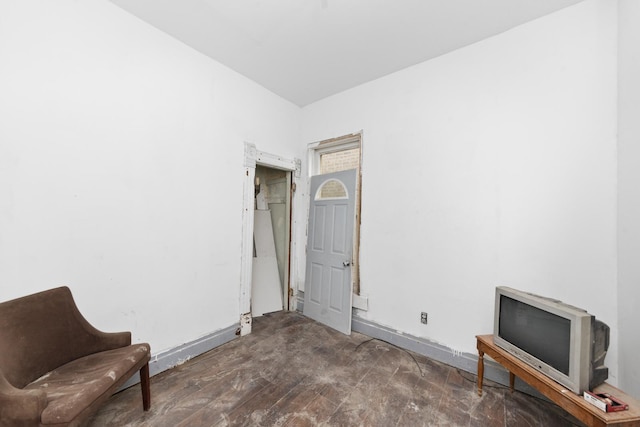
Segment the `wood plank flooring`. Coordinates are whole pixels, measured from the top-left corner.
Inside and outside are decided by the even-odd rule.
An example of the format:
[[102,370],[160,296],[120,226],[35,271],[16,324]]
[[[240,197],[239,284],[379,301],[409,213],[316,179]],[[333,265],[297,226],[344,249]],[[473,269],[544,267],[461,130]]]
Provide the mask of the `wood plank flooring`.
[[476,376],[357,333],[347,336],[294,312],[278,312],[254,319],[252,334],[242,337],[151,378],[151,410],[143,413],[139,385],[115,394],[91,420],[90,426],[191,426],[461,426],[569,426],[581,424],[555,405],[485,381],[483,397],[476,394]]

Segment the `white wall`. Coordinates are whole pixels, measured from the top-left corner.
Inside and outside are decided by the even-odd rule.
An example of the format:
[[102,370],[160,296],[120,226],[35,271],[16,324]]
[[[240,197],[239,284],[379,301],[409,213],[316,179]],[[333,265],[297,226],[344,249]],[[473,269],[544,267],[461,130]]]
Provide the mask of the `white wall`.
[[132,330],[134,342],[149,341],[154,354],[239,322],[239,288],[244,140],[255,144],[262,150],[292,157],[299,137],[300,109],[153,28],[104,0],[26,0],[0,3],[0,301],[63,284],[70,285],[82,312],[98,327],[106,331]]
[[637,79],[640,74],[640,54],[637,49],[640,44],[640,3],[633,0],[619,0],[619,38],[618,83],[619,87],[618,178],[618,254],[619,288],[618,286],[621,384],[623,389],[640,399],[640,365],[637,360],[640,353],[640,335],[637,330],[640,323],[640,286],[640,193],[640,144],[640,120],[640,84]]
[[[607,359],[612,383],[617,382],[616,200],[616,4],[603,0],[589,0],[492,38],[337,95],[304,108],[302,132],[306,143],[364,130],[361,250],[361,292],[369,297],[369,310],[359,315],[397,330],[430,339],[460,352],[475,353],[475,334],[492,333],[494,286],[506,285],[557,298],[589,310],[612,328],[612,347]],[[420,311],[429,312],[429,325],[420,324]]]
[[[504,284],[556,297],[588,309],[612,327],[612,350],[607,360],[614,383],[617,377],[618,320],[621,324],[620,363],[626,389],[640,383],[634,362],[639,343],[623,338],[635,332],[639,269],[633,263],[639,246],[636,148],[632,142],[639,132],[632,122],[638,104],[637,61],[631,54],[639,30],[621,24],[620,85],[630,91],[620,102],[620,145],[620,295],[616,295],[616,49],[615,2],[590,0],[482,42],[311,105],[303,111],[102,0],[25,0],[0,4],[0,301],[68,283],[89,320],[104,330],[133,330],[134,341],[150,341],[154,354],[238,322],[242,193],[243,141],[252,142],[260,150],[306,160],[306,143],[364,130],[362,254],[362,293],[369,295],[370,310],[359,315],[396,329],[440,342],[454,350],[474,353],[474,334],[491,332],[493,286]],[[306,189],[299,184],[293,208],[298,251],[305,251]],[[419,324],[419,311],[429,311],[429,326]],[[304,264],[293,278],[302,289]],[[620,9],[631,10],[633,0],[622,0]]]

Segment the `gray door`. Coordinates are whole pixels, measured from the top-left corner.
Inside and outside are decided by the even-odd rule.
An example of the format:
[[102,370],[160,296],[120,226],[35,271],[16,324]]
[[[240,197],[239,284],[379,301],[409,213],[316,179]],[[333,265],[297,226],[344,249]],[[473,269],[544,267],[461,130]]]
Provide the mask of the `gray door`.
[[351,268],[354,237],[356,170],[338,172],[311,177],[306,273],[303,314],[346,334],[351,333],[352,281]]

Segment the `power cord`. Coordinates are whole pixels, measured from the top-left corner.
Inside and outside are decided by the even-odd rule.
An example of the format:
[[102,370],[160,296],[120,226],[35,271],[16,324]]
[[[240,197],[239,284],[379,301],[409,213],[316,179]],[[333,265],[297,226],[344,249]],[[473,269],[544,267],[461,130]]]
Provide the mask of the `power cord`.
[[355,349],[354,348],[354,352],[357,352],[359,348],[363,345],[375,340],[378,341],[383,342],[398,349],[403,351],[409,355],[413,360],[419,371],[421,376],[424,377],[425,375],[421,368],[419,363],[417,360],[410,351],[392,343],[382,339],[378,338],[371,338],[369,339],[364,341],[357,345]]
[[[380,341],[405,352],[410,356],[416,365],[422,377],[426,376],[425,375],[417,360],[410,351],[383,339],[377,338],[370,338],[360,343],[355,347],[354,352],[358,351],[360,347],[372,341]],[[535,399],[541,402],[555,406],[561,409],[561,407],[545,399],[530,395],[519,390],[515,390],[516,392]],[[475,384],[477,383],[477,379],[469,378],[468,375],[474,375],[456,368],[457,373],[464,379]],[[584,425],[575,423],[573,419],[569,418],[568,414],[563,409],[564,414],[561,415],[567,422],[576,427],[584,427]],[[510,388],[500,384],[494,386],[485,384],[483,384],[483,388],[504,389],[508,389]]]
[[[549,405],[552,405],[558,408],[562,409],[563,413],[559,414],[569,423],[573,426],[578,427],[584,427],[584,424],[576,424],[574,419],[560,406],[546,399],[535,396],[516,389],[513,390],[513,391]],[[472,384],[477,384],[477,376],[461,370],[458,368],[456,368],[457,373],[465,380],[474,383]],[[495,383],[498,384],[494,386],[485,384],[483,382],[483,388],[489,388],[498,389],[511,390],[510,388],[501,384]],[[469,378],[469,374],[470,375],[476,378]]]

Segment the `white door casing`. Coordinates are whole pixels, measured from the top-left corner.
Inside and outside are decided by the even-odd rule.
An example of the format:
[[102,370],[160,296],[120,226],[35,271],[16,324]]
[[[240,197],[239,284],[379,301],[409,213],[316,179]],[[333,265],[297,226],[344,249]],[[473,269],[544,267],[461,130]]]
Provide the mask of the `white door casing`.
[[352,299],[352,279],[351,270],[354,234],[356,173],[355,169],[311,177],[309,221],[308,226],[306,273],[303,314],[346,334],[351,333]]
[[[300,159],[289,159],[285,157],[256,150],[255,144],[245,142],[243,197],[242,233],[241,252],[240,293],[240,334],[243,336],[251,333],[252,320],[251,313],[251,301],[253,254],[253,247],[255,188],[255,169],[257,164],[292,172],[294,180],[300,177],[301,163]],[[295,241],[294,231],[292,229],[291,244],[293,245]],[[291,259],[292,268],[295,268],[295,260]]]

